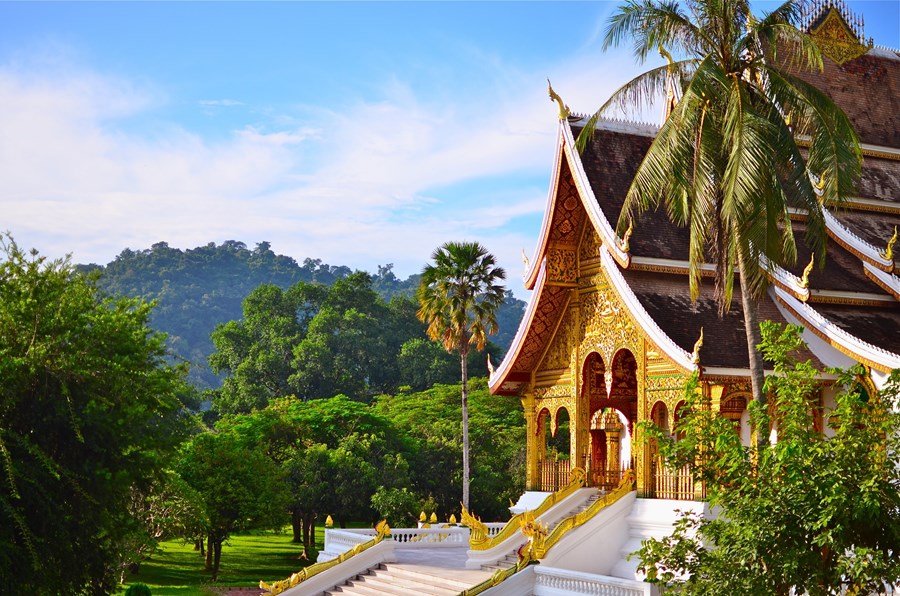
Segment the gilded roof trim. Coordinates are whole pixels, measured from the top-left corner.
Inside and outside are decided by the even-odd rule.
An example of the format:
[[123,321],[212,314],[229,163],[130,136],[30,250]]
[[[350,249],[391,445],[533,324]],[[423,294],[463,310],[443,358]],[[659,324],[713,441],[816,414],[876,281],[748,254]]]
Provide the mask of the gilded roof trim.
[[834,348],[846,355],[858,361],[882,372],[888,372],[893,369],[900,368],[900,355],[888,351],[868,343],[847,332],[826,318],[808,304],[801,302],[786,292],[777,287],[770,288],[774,293],[776,300],[807,327],[812,332]]
[[865,275],[875,283],[891,294],[895,299],[900,300],[900,280],[897,276],[883,271],[874,267],[868,263],[863,263]]
[[556,205],[559,186],[559,180],[562,162],[563,129],[565,125],[564,121],[560,121],[558,131],[554,165],[548,193],[548,198],[538,238],[538,242],[524,274],[524,284],[526,289],[533,290],[541,268],[543,259],[549,240],[551,225]]
[[698,370],[698,365],[693,362],[691,354],[679,346],[660,328],[656,322],[645,309],[619,270],[606,245],[602,245],[599,249],[604,272],[618,295],[649,339],[676,365],[686,371],[690,372]]
[[575,141],[570,127],[567,122],[562,122],[563,149],[572,172],[575,184],[588,215],[600,237],[604,246],[608,248],[618,264],[626,269],[630,264],[631,255],[621,249],[617,235],[603,213],[595,196],[575,145]]
[[508,375],[514,362],[517,360],[525,341],[529,329],[534,319],[546,279],[546,264],[544,259],[540,259],[537,271],[536,287],[529,301],[516,333],[503,360],[490,376],[488,384],[489,390],[493,394],[500,390]]
[[862,260],[888,273],[892,272],[894,268],[894,262],[883,257],[880,250],[855,234],[827,210],[823,210],[824,218],[829,235],[843,247]]

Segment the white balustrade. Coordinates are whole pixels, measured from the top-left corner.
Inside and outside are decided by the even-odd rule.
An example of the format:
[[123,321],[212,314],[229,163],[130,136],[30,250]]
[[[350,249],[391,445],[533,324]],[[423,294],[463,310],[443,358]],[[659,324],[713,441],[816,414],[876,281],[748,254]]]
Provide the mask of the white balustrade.
[[489,522],[484,524],[487,528],[488,532],[487,531],[488,538],[496,535],[506,526],[506,522]]
[[375,537],[376,533],[375,529],[338,529],[326,528],[325,535],[325,542],[323,550],[318,555],[317,562],[321,562],[330,560],[358,545],[366,542]]
[[470,532],[466,527],[453,526],[445,528],[391,528],[389,539],[393,540],[401,548],[416,547],[459,546],[468,544]]
[[650,596],[658,593],[654,585],[634,580],[628,580],[607,576],[603,576],[547,567],[540,565],[535,566],[534,596],[554,596],[564,594],[581,594],[593,596]]

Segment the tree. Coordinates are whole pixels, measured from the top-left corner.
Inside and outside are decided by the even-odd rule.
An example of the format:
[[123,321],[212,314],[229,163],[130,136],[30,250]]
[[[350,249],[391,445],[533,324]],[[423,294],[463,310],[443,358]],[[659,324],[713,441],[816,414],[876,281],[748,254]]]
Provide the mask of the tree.
[[189,420],[182,406],[183,372],[166,364],[165,338],[147,328],[151,306],[139,300],[108,298],[97,290],[94,279],[76,273],[68,260],[49,260],[34,251],[25,254],[8,235],[0,237],[0,466],[0,593],[103,594],[113,592],[118,582],[119,564],[130,556],[128,546],[134,526],[128,507],[133,489],[145,489],[159,476],[169,454],[184,437]]
[[[617,229],[622,234],[641,212],[664,205],[672,222],[690,227],[690,288],[692,299],[698,296],[702,263],[716,263],[716,293],[722,314],[730,308],[735,267],[739,276],[754,400],[764,404],[763,361],[759,352],[758,303],[768,285],[767,271],[774,265],[791,264],[797,259],[789,208],[801,209],[806,216],[807,235],[820,265],[824,263],[826,239],[823,206],[840,204],[851,192],[862,161],[857,138],[847,117],[825,94],[795,75],[798,68],[822,68],[822,57],[811,37],[797,29],[801,11],[800,0],[790,0],[758,20],[751,12],[749,0],[698,0],[687,3],[689,14],[674,0],[630,0],[611,17],[604,39],[604,50],[631,38],[635,56],[642,62],[657,49],[670,60],[668,65],[650,70],[626,84],[591,118],[578,141],[584,147],[600,115],[613,106],[647,105],[667,90],[679,89],[681,94],[640,165],[625,198]],[[804,156],[799,138],[810,139]],[[760,444],[765,442],[764,433],[757,433]],[[670,55],[685,57],[675,62]]]
[[[687,405],[674,431],[681,437],[676,443],[663,431],[645,423],[649,435],[659,442],[667,464],[677,468],[687,463],[694,465],[695,480],[706,482],[710,506],[720,511],[716,519],[685,517],[679,521],[671,538],[647,540],[638,552],[649,581],[662,583],[684,594],[882,594],[885,586],[900,583],[900,416],[897,409],[900,393],[900,370],[880,392],[865,383],[866,372],[861,365],[839,373],[834,410],[815,413],[823,385],[810,362],[798,362],[791,356],[804,348],[798,327],[783,329],[769,322],[763,325],[763,351],[777,373],[766,378],[766,387],[771,393],[778,440],[771,448],[755,453],[742,445],[731,421],[717,415],[693,385],[688,388]],[[757,404],[750,404],[757,422],[765,418]],[[828,433],[817,420],[826,421]]]
[[246,448],[234,434],[207,432],[196,436],[185,446],[177,467],[178,474],[203,498],[203,506],[208,524],[206,529],[208,547],[206,565],[211,572],[213,581],[217,580],[223,542],[235,531],[266,527],[277,528],[282,524],[288,498],[280,468],[259,449]]
[[448,352],[456,351],[460,358],[463,450],[463,476],[462,503],[469,507],[469,485],[468,386],[467,357],[472,346],[479,350],[483,349],[488,335],[496,332],[496,311],[504,300],[505,288],[499,282],[505,279],[505,271],[496,265],[495,257],[477,242],[449,242],[436,249],[432,255],[433,263],[424,267],[417,295],[420,305],[418,316],[428,327],[427,332],[432,339],[441,341]]

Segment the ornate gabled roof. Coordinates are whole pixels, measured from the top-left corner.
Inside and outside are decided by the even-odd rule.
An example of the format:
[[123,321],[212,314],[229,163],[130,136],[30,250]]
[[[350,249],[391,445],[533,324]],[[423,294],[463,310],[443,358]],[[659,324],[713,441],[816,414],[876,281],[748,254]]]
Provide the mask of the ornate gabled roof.
[[[561,279],[560,254],[572,254],[584,227],[593,227],[599,244],[597,259],[609,282],[650,341],[684,372],[696,368],[690,355],[701,327],[706,338],[699,353],[700,370],[707,376],[744,376],[748,358],[737,287],[732,309],[719,319],[710,283],[704,283],[696,303],[688,299],[688,230],[672,224],[663,210],[645,213],[633,222],[633,233],[623,240],[615,231],[630,182],[658,130],[654,126],[602,120],[582,154],[575,149],[574,140],[588,119],[570,116],[561,120],[554,174],[538,244],[526,275],[526,287],[535,290],[529,308],[504,362],[490,378],[493,393],[519,394],[529,385],[577,287],[577,279]],[[798,251],[797,264],[786,268],[770,266],[772,287],[760,306],[761,319],[799,322],[822,341],[812,346],[811,360],[834,364],[836,354],[841,353],[882,372],[900,366],[900,244],[893,250],[888,245],[896,227],[900,227],[900,54],[862,43],[862,25],[846,15],[846,9],[830,3],[809,19],[810,29],[816,37],[845,34],[854,36],[861,53],[833,55],[836,46],[829,48],[822,73],[801,73],[802,77],[826,92],[845,110],[861,138],[864,162],[857,192],[840,210],[825,213],[829,239],[825,264],[809,267],[811,253],[802,240],[804,228],[802,216],[794,222]],[[700,267],[713,275],[712,264]]]

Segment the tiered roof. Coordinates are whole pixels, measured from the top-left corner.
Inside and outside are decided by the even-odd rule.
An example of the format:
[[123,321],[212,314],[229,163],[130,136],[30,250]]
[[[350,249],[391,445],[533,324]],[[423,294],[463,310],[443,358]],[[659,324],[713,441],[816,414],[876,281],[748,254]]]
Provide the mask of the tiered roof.
[[[490,380],[493,393],[520,394],[546,350],[577,283],[547,274],[548,256],[556,246],[570,247],[578,243],[584,226],[593,226],[599,240],[595,253],[629,311],[655,347],[684,372],[698,367],[706,378],[747,376],[748,358],[738,287],[730,311],[721,319],[712,292],[712,282],[704,283],[698,301],[690,301],[687,270],[689,230],[672,225],[664,211],[648,212],[635,221],[633,234],[626,243],[613,232],[629,185],[657,130],[652,127],[615,121],[602,121],[584,152],[579,154],[573,143],[586,120],[572,117],[560,121],[559,145],[550,195],[538,246],[526,275],[526,285],[535,292],[509,353]],[[868,45],[862,37],[860,21],[843,21],[844,46],[838,46],[839,56],[847,57],[848,33],[855,36],[857,57],[838,63],[826,57],[824,72],[801,74],[828,94],[844,109],[860,136],[865,159],[857,193],[843,209],[827,214],[829,240],[824,270],[815,265],[803,279],[811,251],[798,241],[798,263],[787,270],[776,267],[771,277],[772,287],[760,306],[760,317],[779,322],[798,322],[806,327],[814,362],[830,365],[847,364],[847,358],[869,365],[876,375],[900,366],[900,242],[892,252],[887,245],[900,221],[900,53]],[[826,25],[834,30],[834,5],[822,5],[822,16],[810,20],[812,33],[821,35]],[[697,360],[691,353],[702,328],[705,338]],[[797,238],[803,238],[802,213],[794,223]]]

